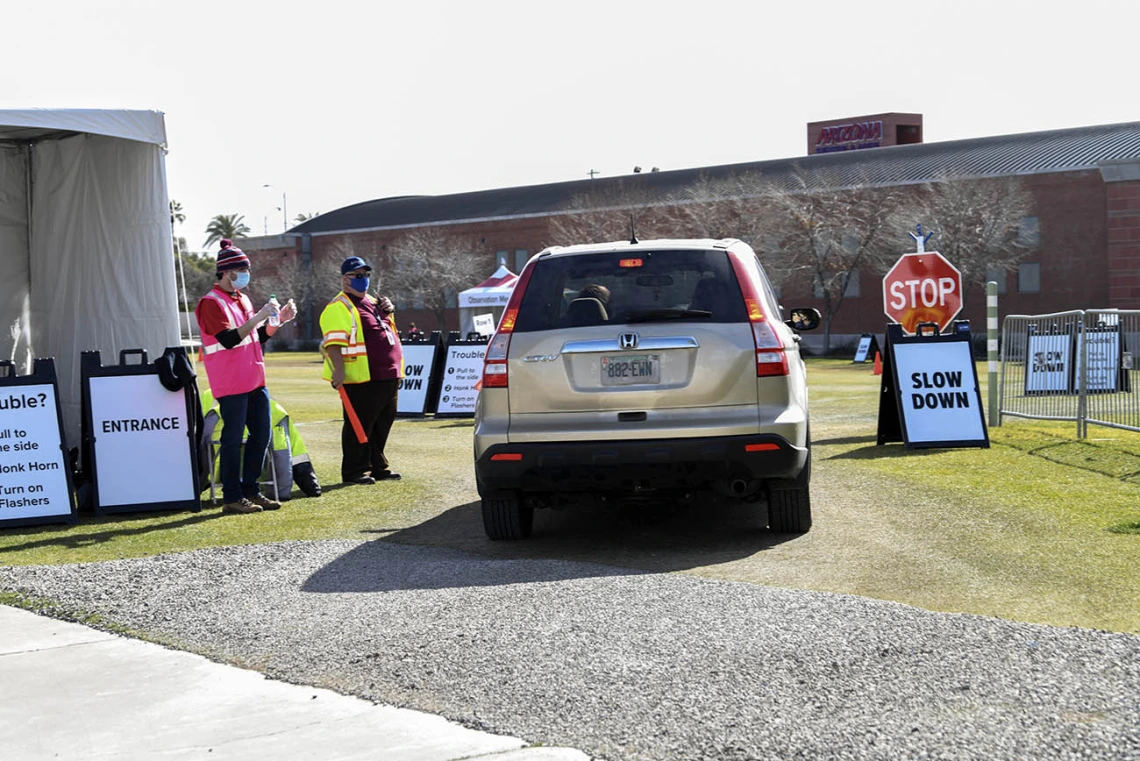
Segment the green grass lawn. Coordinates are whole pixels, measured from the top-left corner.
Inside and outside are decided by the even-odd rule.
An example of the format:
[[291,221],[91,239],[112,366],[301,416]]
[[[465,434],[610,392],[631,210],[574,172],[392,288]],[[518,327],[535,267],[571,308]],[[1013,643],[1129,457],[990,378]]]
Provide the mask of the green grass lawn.
[[[991,449],[906,450],[901,444],[875,445],[879,386],[869,367],[844,360],[809,360],[815,465],[812,488],[816,525],[807,536],[718,562],[716,551],[732,540],[717,534],[710,554],[689,565],[664,565],[714,577],[867,595],[939,610],[974,612],[1056,624],[1076,624],[1123,631],[1140,631],[1140,434],[1092,427],[1087,441],[1075,439],[1076,424],[1014,420],[990,431]],[[325,492],[318,500],[297,495],[280,511],[244,516],[224,515],[206,500],[202,512],[163,512],[99,517],[83,512],[76,527],[48,526],[0,530],[0,565],[74,563],[288,539],[377,538],[448,544],[500,556],[537,556],[557,551],[568,557],[586,550],[549,542],[489,543],[475,523],[465,524],[463,541],[431,536],[444,515],[477,500],[471,464],[471,420],[400,419],[394,427],[388,450],[403,481],[348,487],[339,485],[340,398],[319,378],[320,360],[315,354],[276,353],[268,356],[270,390],[298,423]],[[628,546],[598,560],[655,570],[662,546],[640,556]],[[987,399],[983,364],[979,364],[983,403]]]

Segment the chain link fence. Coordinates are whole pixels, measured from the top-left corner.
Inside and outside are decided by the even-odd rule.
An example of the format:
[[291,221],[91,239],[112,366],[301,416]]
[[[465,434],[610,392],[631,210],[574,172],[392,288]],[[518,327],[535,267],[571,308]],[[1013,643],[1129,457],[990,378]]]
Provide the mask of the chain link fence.
[[1140,345],[1140,311],[1110,310],[1076,310],[1040,315],[1009,315],[1003,322],[1001,334],[1000,422],[1004,416],[1036,419],[1074,421],[1078,437],[1085,438],[1088,424],[1140,431],[1140,381],[1133,354]]

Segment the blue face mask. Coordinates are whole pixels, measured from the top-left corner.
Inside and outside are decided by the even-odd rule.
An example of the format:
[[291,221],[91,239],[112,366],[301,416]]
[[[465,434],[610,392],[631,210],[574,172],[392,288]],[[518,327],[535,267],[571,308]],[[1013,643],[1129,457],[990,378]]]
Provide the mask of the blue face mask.
[[350,284],[353,289],[361,292],[365,292],[368,290],[370,283],[370,277],[355,277],[350,279]]
[[246,272],[242,272],[237,274],[233,282],[235,289],[243,289],[250,283],[250,273]]

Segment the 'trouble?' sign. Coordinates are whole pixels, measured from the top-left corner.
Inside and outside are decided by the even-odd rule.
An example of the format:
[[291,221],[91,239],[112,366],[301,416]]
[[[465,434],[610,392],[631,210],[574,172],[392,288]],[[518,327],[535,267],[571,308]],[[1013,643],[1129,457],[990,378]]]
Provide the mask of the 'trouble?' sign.
[[70,516],[73,511],[69,484],[61,444],[60,424],[54,384],[0,386],[0,522],[19,521],[57,516]]
[[440,395],[436,411],[436,415],[473,415],[482,375],[483,363],[487,345],[483,344],[452,344],[447,347],[447,353],[440,385]]

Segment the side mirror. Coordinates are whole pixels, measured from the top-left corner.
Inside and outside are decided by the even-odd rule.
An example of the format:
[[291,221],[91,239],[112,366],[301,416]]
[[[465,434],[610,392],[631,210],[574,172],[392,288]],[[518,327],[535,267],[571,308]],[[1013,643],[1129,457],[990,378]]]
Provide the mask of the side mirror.
[[796,308],[791,310],[789,319],[785,321],[787,325],[795,330],[800,331],[814,330],[821,324],[822,320],[820,312],[814,308]]

